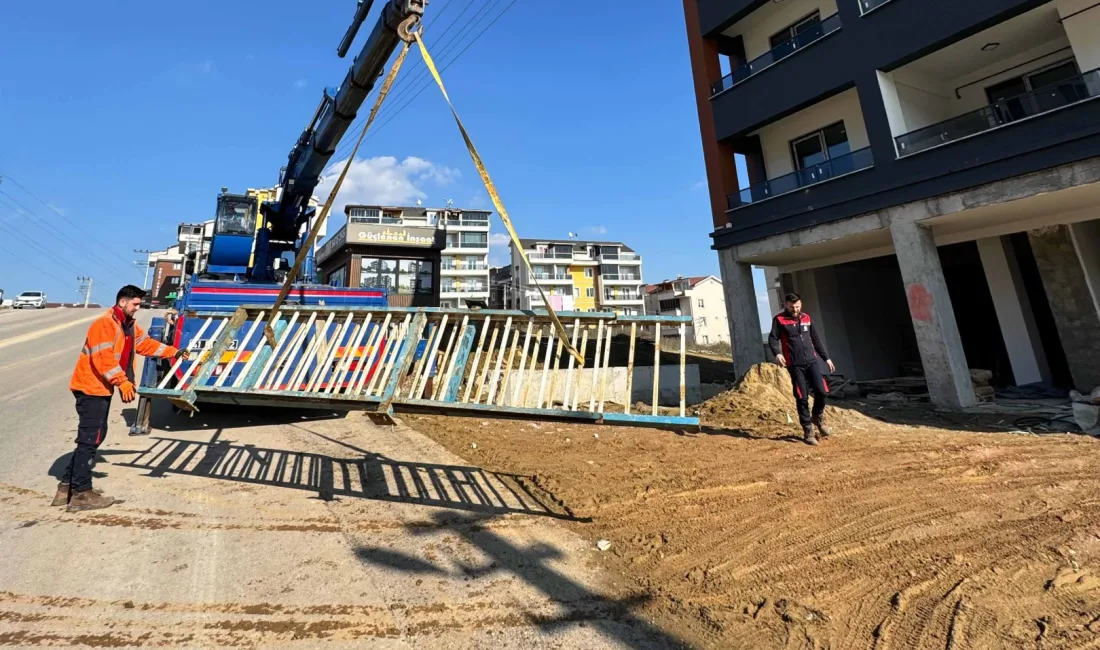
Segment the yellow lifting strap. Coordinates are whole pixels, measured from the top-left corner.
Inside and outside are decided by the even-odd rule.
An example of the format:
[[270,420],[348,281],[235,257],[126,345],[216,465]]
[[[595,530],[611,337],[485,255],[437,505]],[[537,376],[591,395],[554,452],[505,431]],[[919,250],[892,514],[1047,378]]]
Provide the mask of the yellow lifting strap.
[[[336,197],[354,160],[358,150],[392,86],[411,46],[407,40],[393,64],[381,88],[367,120],[363,127],[359,137],[325,203],[320,214],[316,219],[305,240],[270,312],[272,314],[277,314],[287,297],[305,259],[313,247],[321,227],[326,221]],[[273,349],[277,346],[270,322],[264,328],[264,335],[268,343]]]
[[[437,83],[452,113],[472,160],[491,199],[513,243],[529,273],[529,277],[534,277],[534,272],[506,209],[492,180],[479,154],[450,99],[436,66],[425,45],[418,31],[413,33],[426,65]],[[536,281],[535,286],[541,296],[553,323],[559,340],[565,350],[583,365],[584,359],[570,343],[566,330],[551,305],[541,285]]]

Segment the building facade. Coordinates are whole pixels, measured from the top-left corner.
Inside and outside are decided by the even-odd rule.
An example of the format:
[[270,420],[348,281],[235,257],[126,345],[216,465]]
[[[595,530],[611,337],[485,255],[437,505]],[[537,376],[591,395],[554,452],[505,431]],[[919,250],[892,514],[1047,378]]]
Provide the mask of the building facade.
[[1100,106],[1100,8],[1093,0],[712,0],[683,0],[711,204],[713,246],[718,252],[738,370],[763,358],[751,266],[765,267],[773,295],[796,289],[824,331],[836,364],[849,378],[896,376],[902,363],[921,361],[933,401],[951,408],[975,403],[968,367],[991,369],[1000,384],[1044,383],[1087,390],[1100,383]]
[[[716,276],[695,276],[678,278],[644,286],[645,304],[645,313],[655,315],[692,316],[692,322],[686,330],[687,339],[697,345],[703,346],[730,342],[723,287],[721,282]],[[678,335],[678,331],[670,328],[663,333],[669,336]]]
[[489,277],[488,258],[489,212],[442,208],[349,205],[344,208],[348,223],[322,245],[316,256],[320,281],[334,286],[387,288],[392,306],[425,306],[466,307],[470,301],[487,302],[489,298]]
[[642,259],[633,249],[620,242],[521,239],[520,242],[532,266],[533,273],[529,273],[519,257],[515,244],[511,244],[511,308],[530,310],[545,309],[546,305],[537,289],[541,287],[555,310],[574,311],[603,311],[627,314],[641,314],[645,311],[642,291]]

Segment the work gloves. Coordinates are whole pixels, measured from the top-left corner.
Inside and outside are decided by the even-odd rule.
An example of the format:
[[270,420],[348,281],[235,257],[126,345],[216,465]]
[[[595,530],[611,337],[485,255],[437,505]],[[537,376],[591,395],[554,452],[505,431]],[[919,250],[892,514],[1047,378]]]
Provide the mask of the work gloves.
[[189,354],[186,349],[178,349],[176,353],[174,354],[173,359],[177,360],[182,358],[184,360],[188,360]]
[[136,390],[134,384],[127,380],[122,383],[119,387],[120,394],[123,402],[128,403],[132,402],[136,396]]

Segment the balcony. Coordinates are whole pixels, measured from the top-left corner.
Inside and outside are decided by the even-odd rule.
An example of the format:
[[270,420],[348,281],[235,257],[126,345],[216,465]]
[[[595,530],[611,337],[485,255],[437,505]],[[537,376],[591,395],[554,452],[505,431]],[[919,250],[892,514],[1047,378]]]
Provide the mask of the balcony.
[[569,260],[573,259],[573,253],[569,252],[557,252],[549,251],[545,252],[535,251],[528,251],[527,255],[529,259],[554,259]]
[[441,295],[451,297],[460,295],[488,293],[488,285],[475,283],[466,284],[454,283],[443,283],[441,286]]
[[640,283],[643,281],[641,276],[633,274],[623,274],[601,274],[600,279],[606,283],[623,283],[627,284],[632,283]]
[[632,303],[639,303],[643,301],[643,297],[641,293],[637,292],[603,292],[603,302],[607,304]]
[[599,256],[601,261],[613,261],[629,263],[635,262],[640,264],[641,260],[641,256],[632,252],[622,252],[608,253],[601,252]]
[[859,2],[861,13],[865,15],[877,8],[891,1],[892,0],[859,0]]
[[465,242],[452,240],[448,240],[446,244],[447,249],[473,249],[488,250],[488,242]]
[[906,156],[960,140],[1095,98],[1100,95],[1100,70],[1093,70],[1028,93],[1001,100],[981,108],[905,134],[895,138],[899,156]]
[[810,167],[806,168],[745,188],[737,194],[728,195],[728,205],[731,210],[778,196],[797,191],[801,189],[873,167],[874,163],[871,148],[866,147]]
[[818,23],[733,71],[711,86],[712,97],[725,91],[813,44],[840,29],[841,25],[839,12],[823,19]]
[[447,219],[443,222],[446,227],[465,227],[488,228],[491,223],[487,220],[454,219]]
[[531,275],[532,279],[544,284],[549,283],[572,283],[572,277],[567,273],[540,273],[536,272]]
[[487,263],[482,261],[477,262],[455,261],[451,261],[444,259],[441,263],[440,268],[442,272],[459,273],[483,273],[487,271],[489,267]]

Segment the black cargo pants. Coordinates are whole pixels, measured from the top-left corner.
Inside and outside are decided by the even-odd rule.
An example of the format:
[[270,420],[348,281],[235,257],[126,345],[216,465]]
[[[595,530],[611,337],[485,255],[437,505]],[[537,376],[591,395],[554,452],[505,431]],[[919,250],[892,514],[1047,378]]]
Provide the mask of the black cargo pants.
[[92,472],[94,468],[97,449],[106,438],[111,397],[91,396],[78,391],[73,391],[76,402],[76,410],[79,417],[76,440],[76,448],[61,483],[69,483],[74,493],[92,489]]
[[[811,427],[813,419],[818,417],[824,412],[828,387],[822,374],[816,362],[806,365],[788,367],[788,371],[792,380],[794,396],[796,400],[800,424],[804,428]],[[809,403],[809,397],[811,390],[814,398],[812,414]]]

